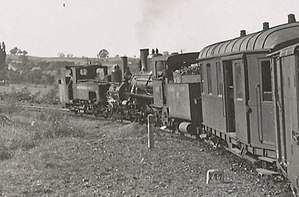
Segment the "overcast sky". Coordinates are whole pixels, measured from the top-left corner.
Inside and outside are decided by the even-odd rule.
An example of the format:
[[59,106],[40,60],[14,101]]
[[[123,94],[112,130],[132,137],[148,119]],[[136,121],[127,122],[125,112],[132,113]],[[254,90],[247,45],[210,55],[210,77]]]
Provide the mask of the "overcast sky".
[[299,0],[170,0],[0,0],[0,41],[4,41],[7,46],[7,51],[15,47],[25,50],[31,55],[38,56],[56,56],[60,52],[73,54],[79,57],[83,56],[94,57],[103,48],[107,49],[112,56],[117,55],[139,56],[139,48],[158,48],[162,51],[200,51],[205,45],[239,36],[239,30],[244,29],[249,33],[261,30],[263,22],[267,21],[273,26],[287,22],[287,14],[294,13],[299,21]]

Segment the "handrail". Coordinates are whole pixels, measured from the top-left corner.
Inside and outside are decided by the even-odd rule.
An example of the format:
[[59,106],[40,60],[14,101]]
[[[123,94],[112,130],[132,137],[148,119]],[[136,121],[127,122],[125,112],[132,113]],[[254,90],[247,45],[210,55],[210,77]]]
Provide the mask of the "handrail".
[[260,88],[260,84],[257,84],[255,88],[256,90],[256,94],[257,110],[257,117],[258,129],[259,141],[261,142],[263,141],[262,130],[261,120],[262,116],[261,111],[261,101]]
[[224,95],[222,95],[222,107],[223,117],[226,117],[225,110],[225,102]]

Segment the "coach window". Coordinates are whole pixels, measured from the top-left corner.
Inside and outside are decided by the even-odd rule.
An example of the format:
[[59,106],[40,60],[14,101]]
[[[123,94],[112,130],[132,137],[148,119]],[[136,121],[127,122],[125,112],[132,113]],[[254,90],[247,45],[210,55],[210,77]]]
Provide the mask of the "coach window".
[[82,76],[86,76],[87,74],[88,73],[86,68],[82,68],[84,69],[80,69],[80,75]]
[[203,89],[203,85],[202,85],[204,81],[203,76],[203,64],[199,64],[200,74],[200,78],[201,86],[200,84],[201,93],[204,93]]
[[235,62],[235,79],[236,85],[235,83],[236,91],[236,99],[243,100],[243,90],[242,83],[243,85],[242,80],[242,67],[241,63],[237,62],[236,64]]
[[204,82],[203,75],[203,64],[199,64],[200,70],[200,81],[203,82]]
[[272,101],[272,90],[271,77],[271,73],[270,60],[266,60],[268,61],[261,61],[261,65],[262,81],[262,87],[263,101]]
[[209,63],[206,65],[207,69],[207,84],[208,94],[212,94],[212,86],[211,71],[211,66]]
[[216,77],[217,83],[217,95],[221,96],[223,93],[223,78],[221,70],[221,66],[220,62],[216,62],[216,75],[217,79]]

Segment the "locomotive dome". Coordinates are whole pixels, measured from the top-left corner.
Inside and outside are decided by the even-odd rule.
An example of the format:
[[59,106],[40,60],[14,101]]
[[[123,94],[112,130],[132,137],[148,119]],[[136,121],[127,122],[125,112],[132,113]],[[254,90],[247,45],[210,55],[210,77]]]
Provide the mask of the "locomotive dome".
[[299,22],[296,22],[295,17],[292,13],[288,16],[289,18],[288,23],[270,28],[268,23],[266,21],[263,25],[263,30],[247,35],[244,30],[241,30],[240,37],[217,43],[208,46],[201,50],[199,55],[199,59],[211,58],[217,56],[227,55],[247,52],[254,51],[264,51],[271,52],[275,50],[279,49],[283,47],[287,44],[287,45],[298,42],[299,32]]

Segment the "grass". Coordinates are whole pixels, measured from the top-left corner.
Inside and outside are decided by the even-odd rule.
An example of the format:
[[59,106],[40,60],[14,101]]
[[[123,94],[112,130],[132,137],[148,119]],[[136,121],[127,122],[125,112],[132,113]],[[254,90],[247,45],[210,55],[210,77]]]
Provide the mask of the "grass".
[[15,151],[20,150],[18,149],[27,150],[33,148],[37,146],[45,140],[64,137],[83,137],[85,133],[85,129],[87,122],[85,125],[84,121],[78,121],[78,119],[56,111],[44,110],[40,112],[24,111],[20,111],[12,106],[9,110],[6,110],[7,113],[2,115],[1,117],[9,117],[6,119],[8,122],[7,124],[3,118],[0,128],[0,160],[8,159],[12,157]]
[[[59,112],[45,111],[40,112],[18,111],[12,112],[10,124],[0,126],[0,160],[7,160],[0,163],[0,196],[145,196],[273,196],[276,191],[279,196],[289,196],[289,191],[285,189],[285,182],[275,183],[266,178],[258,177],[247,164],[234,156],[200,141],[189,140],[166,133],[155,132],[155,149],[147,149],[147,128],[136,123],[126,124],[104,120],[93,120],[81,117],[67,116]],[[206,171],[213,168],[224,169],[227,183],[206,185],[205,181]]]
[[[44,141],[55,138],[68,137],[83,137],[86,131],[85,127],[90,123],[87,123],[83,120],[78,121],[78,118],[71,117],[58,111],[44,110],[40,112],[25,111],[18,107],[19,101],[24,101],[37,104],[37,103],[54,105],[58,103],[58,86],[44,87],[33,87],[29,86],[24,87],[12,86],[12,87],[1,87],[0,94],[1,100],[5,100],[5,105],[1,105],[0,110],[0,160],[10,159],[14,155],[15,151],[22,149],[22,150],[26,150],[34,148]],[[9,88],[9,91],[5,90],[5,88]]]
[[51,86],[31,85],[23,86],[15,84],[16,85],[10,85],[9,87],[1,86],[0,89],[0,100],[11,103],[11,99],[12,100],[16,102],[25,102],[37,104],[48,104],[55,105],[59,103],[58,90],[58,86]]

